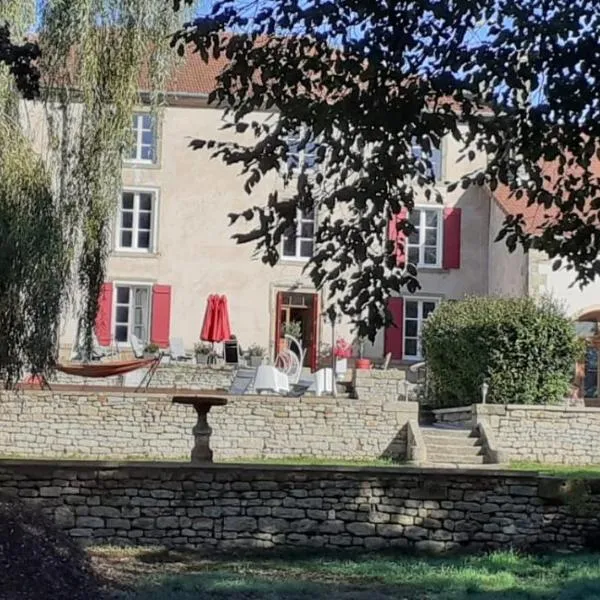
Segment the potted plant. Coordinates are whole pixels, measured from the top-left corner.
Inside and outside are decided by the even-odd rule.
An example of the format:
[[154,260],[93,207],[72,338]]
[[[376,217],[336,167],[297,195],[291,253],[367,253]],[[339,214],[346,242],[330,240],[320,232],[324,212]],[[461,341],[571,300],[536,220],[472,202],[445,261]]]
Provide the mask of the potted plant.
[[347,361],[352,355],[352,345],[345,340],[341,338],[336,341],[333,353],[336,359],[335,369],[337,378],[342,378],[347,370]]
[[197,365],[208,365],[208,358],[212,351],[211,345],[204,343],[200,342],[195,344],[194,349],[194,353]]
[[301,343],[302,329],[302,325],[300,321],[292,321],[284,323],[282,330],[282,338],[278,341],[279,343],[278,352],[281,352],[287,348],[287,341],[285,338],[286,335],[293,337]]
[[250,366],[255,367],[260,366],[263,362],[264,358],[266,354],[266,349],[256,344],[252,344],[248,349],[248,354],[250,361]]
[[364,351],[364,347],[365,339],[361,337],[358,340],[359,353],[359,357],[355,359],[355,368],[363,370],[364,369],[371,369],[372,363],[370,359],[363,358]]
[[144,356],[148,357],[152,357],[157,355],[160,351],[160,347],[155,343],[151,343],[147,344],[144,350]]

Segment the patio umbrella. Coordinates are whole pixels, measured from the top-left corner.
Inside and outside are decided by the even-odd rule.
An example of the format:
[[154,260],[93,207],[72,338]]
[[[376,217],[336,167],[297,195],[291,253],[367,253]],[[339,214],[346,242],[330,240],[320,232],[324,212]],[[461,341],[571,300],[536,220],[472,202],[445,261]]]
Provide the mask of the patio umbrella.
[[231,331],[229,319],[228,303],[226,296],[210,295],[207,300],[207,304],[202,328],[200,338],[204,341],[214,343],[231,339]]
[[218,298],[216,295],[210,294],[207,299],[203,323],[200,335],[200,339],[203,341],[214,342],[212,333],[214,329],[216,314],[216,310]]
[[215,327],[213,333],[214,341],[219,342],[231,339],[231,330],[229,316],[228,302],[226,296],[223,295],[217,298],[216,307],[216,312]]

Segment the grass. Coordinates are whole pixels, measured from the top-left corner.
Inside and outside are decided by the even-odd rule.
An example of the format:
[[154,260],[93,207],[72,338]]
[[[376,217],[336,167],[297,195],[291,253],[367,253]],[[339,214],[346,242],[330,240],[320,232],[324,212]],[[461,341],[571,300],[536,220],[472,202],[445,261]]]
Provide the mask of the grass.
[[521,461],[510,462],[510,468],[514,470],[539,472],[540,474],[559,476],[571,479],[592,478],[600,478],[600,465],[555,465]]
[[296,456],[298,457],[274,458],[238,458],[226,459],[220,462],[227,463],[273,465],[302,466],[345,466],[368,467],[391,467],[400,466],[400,462],[385,458],[377,459],[363,459],[365,460],[356,459],[318,458],[320,457]]
[[588,554],[532,556],[506,552],[467,557],[425,558],[386,553],[328,553],[292,554],[254,553],[250,555],[222,556],[169,552],[159,549],[137,549],[91,548],[90,552],[95,566],[108,581],[116,599],[123,600],[261,600],[489,600],[600,600],[600,555]]

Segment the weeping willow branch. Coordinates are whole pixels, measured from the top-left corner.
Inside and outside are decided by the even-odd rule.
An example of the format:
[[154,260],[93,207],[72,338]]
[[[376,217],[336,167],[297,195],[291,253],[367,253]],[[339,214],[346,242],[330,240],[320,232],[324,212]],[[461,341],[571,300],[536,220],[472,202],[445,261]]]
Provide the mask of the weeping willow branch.
[[115,212],[121,184],[122,156],[132,142],[131,118],[134,108],[140,101],[140,88],[146,92],[153,111],[160,112],[167,80],[177,60],[169,46],[169,37],[189,16],[189,12],[174,13],[170,3],[154,0],[47,0],[42,16],[41,41],[46,94],[45,98],[51,142],[50,151],[57,160],[48,161],[57,166],[54,177],[64,219],[68,223],[66,243],[73,251],[71,298],[76,301],[80,327],[85,334],[85,344],[89,353],[92,345],[92,331],[98,306],[99,291],[104,278],[110,233],[110,221]]

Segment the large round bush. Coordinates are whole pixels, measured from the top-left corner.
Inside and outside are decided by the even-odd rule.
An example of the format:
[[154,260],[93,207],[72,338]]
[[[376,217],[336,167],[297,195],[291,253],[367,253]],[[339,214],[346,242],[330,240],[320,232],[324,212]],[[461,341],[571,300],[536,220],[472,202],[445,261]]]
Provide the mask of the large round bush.
[[491,403],[541,404],[560,402],[569,392],[573,377],[575,361],[581,356],[582,347],[571,322],[556,304],[548,300],[537,302],[530,299],[507,299],[483,297],[471,297],[460,301],[444,301],[428,319],[423,329],[423,347],[429,371],[431,384],[430,389],[435,404],[440,407],[462,406],[481,401],[481,386],[484,380],[490,385],[487,400]]

